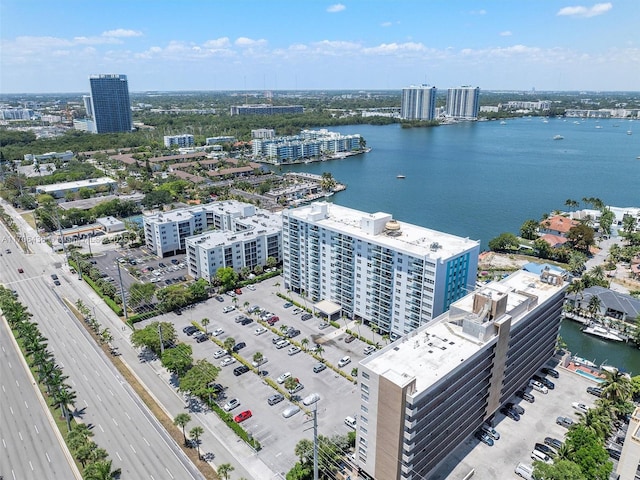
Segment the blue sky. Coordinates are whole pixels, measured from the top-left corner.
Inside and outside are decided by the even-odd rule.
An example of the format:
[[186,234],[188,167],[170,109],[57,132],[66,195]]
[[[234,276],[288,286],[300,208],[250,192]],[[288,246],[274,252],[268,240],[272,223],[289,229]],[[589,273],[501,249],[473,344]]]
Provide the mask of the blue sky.
[[411,84],[427,83],[442,89],[468,84],[488,90],[640,90],[640,0],[589,2],[581,0],[343,0],[339,2],[308,0],[3,0],[0,4],[0,93],[88,92],[88,75],[95,73],[127,73],[131,91],[162,90],[400,89]]

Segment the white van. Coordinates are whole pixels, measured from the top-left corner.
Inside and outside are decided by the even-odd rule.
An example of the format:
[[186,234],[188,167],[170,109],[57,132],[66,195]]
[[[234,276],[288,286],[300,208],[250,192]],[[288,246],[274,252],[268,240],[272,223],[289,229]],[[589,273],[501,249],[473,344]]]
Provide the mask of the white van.
[[346,416],[344,420],[345,425],[346,425],[351,428],[355,429],[356,427],[356,419],[350,416]]
[[523,463],[519,463],[516,467],[515,469],[515,473],[519,476],[526,480],[533,480],[533,468],[531,465]]
[[531,454],[531,458],[534,460],[538,460],[548,464],[552,464],[553,463],[550,457],[538,450],[533,450]]

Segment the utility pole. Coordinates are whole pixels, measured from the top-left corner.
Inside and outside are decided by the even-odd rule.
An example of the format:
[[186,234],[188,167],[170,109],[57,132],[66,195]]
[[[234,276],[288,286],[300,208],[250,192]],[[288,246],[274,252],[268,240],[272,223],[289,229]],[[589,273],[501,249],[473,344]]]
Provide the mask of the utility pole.
[[128,315],[125,292],[123,284],[122,279],[121,271],[119,262],[116,262],[118,273],[122,301],[125,320],[128,324]]
[[312,417],[313,424],[311,428],[313,429],[313,480],[319,480],[318,461],[318,436],[317,413],[317,408],[318,402],[316,402],[315,407],[313,411],[313,419]]
[[164,352],[164,349],[162,333],[161,323],[158,323],[158,331],[160,342],[160,344],[161,358]]

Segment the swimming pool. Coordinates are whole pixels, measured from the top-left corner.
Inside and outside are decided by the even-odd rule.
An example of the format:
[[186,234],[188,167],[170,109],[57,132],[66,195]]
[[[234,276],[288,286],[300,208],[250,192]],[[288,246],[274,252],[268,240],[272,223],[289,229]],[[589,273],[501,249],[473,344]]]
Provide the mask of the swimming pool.
[[575,370],[575,374],[576,373],[584,377],[589,378],[589,379],[597,382],[600,383],[604,381],[603,379],[595,376],[589,373],[578,369],[579,370]]

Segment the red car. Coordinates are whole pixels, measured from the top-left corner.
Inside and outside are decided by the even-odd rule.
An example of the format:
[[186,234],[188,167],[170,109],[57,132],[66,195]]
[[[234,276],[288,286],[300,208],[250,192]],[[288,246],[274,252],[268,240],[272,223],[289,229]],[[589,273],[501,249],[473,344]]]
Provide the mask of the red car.
[[268,324],[272,326],[277,322],[279,321],[279,317],[274,315],[275,316],[270,317],[267,321]]
[[242,294],[242,290],[240,288],[236,288],[238,289],[235,289],[235,293],[238,295],[241,295]]
[[236,423],[240,423],[247,419],[251,418],[252,417],[252,413],[249,409],[240,413],[233,418]]

